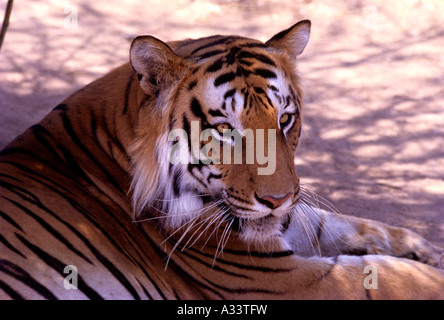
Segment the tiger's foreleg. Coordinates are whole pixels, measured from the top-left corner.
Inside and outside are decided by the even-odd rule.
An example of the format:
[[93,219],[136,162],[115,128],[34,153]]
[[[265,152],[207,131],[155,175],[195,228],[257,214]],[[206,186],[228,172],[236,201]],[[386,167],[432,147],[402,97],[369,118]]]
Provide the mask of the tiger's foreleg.
[[444,250],[439,248],[412,231],[399,227],[393,227],[383,223],[366,219],[343,215],[314,208],[299,214],[295,214],[289,228],[284,235],[286,239],[297,253],[304,255],[336,256],[341,254],[356,255],[366,255],[371,254],[388,255],[416,260],[437,267],[442,267]]

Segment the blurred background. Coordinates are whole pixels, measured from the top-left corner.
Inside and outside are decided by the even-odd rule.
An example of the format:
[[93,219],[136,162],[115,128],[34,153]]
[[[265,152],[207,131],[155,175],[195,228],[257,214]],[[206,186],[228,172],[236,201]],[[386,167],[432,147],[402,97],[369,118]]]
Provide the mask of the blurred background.
[[[358,0],[340,1],[280,0],[161,1],[99,0],[91,1],[21,0],[14,3],[9,27],[0,55],[0,148],[41,118],[68,95],[117,66],[127,61],[130,41],[135,35],[150,34],[165,41],[219,34],[237,34],[265,41],[276,33],[303,19],[312,20],[311,40],[299,61],[298,68],[304,78],[305,91],[304,128],[296,162],[301,181],[329,200],[343,213],[380,220],[394,225],[408,227],[444,247],[444,1],[438,0]],[[0,1],[0,20],[5,10],[6,1]]]

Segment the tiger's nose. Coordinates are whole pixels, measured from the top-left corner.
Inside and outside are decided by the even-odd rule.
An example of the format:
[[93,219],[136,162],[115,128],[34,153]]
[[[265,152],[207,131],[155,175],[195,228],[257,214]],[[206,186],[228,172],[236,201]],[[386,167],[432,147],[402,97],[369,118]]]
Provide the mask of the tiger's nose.
[[266,206],[271,209],[275,209],[281,206],[291,195],[291,193],[286,194],[282,196],[267,196],[259,197],[255,192],[255,196],[258,201]]

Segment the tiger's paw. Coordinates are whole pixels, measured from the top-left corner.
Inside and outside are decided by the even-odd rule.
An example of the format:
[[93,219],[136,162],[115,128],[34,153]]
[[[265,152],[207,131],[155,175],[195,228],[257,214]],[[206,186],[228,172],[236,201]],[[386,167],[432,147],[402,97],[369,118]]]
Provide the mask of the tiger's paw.
[[391,255],[396,257],[405,258],[417,261],[439,268],[443,268],[444,260],[444,249],[435,245],[414,232],[404,228],[394,227],[389,227],[387,231],[380,230],[380,235],[376,237],[371,233],[364,236],[366,244],[364,246],[367,254],[384,254]]

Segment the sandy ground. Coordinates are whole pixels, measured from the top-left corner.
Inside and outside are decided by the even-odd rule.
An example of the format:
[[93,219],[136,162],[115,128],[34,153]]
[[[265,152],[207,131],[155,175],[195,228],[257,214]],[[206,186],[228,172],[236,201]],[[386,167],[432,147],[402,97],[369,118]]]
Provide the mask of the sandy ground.
[[[90,1],[22,0],[15,2],[8,31],[0,56],[0,148],[31,124],[38,121],[61,100],[79,88],[127,60],[130,38],[140,34],[150,34],[165,41],[216,34],[237,34],[266,40],[274,34],[302,19],[312,19],[312,40],[299,60],[299,69],[304,76],[306,89],[303,136],[296,160],[302,182],[330,201],[343,213],[374,219],[413,229],[444,247],[444,2],[439,0],[419,1],[307,1],[296,0],[290,1],[146,1],[100,0]],[[0,7],[1,16],[6,4],[2,0]]]

